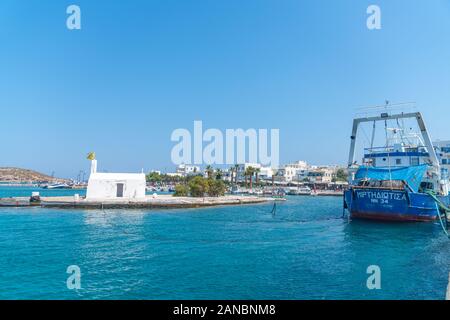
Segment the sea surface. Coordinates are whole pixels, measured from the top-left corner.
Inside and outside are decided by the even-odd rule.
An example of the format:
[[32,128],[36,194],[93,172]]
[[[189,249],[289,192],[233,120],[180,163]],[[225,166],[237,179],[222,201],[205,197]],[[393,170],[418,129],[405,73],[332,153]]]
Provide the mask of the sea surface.
[[[273,204],[219,207],[200,209],[170,210],[88,210],[29,208],[0,208],[0,299],[444,299],[450,267],[450,243],[437,223],[384,223],[361,221],[349,221],[342,217],[342,199],[338,197],[307,197],[297,196],[277,205],[273,215]],[[369,265],[378,265],[381,270],[381,290],[369,290],[366,285]],[[66,283],[68,276],[67,267],[77,265],[81,271],[81,289],[68,289]],[[0,197],[31,194],[32,188],[0,188]],[[76,190],[39,190],[43,194],[64,195],[83,192]]]

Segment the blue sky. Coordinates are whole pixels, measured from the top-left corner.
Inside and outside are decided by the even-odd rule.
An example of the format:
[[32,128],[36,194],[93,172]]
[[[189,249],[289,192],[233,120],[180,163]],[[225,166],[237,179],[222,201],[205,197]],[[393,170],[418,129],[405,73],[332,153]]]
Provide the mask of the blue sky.
[[[450,139],[450,0],[418,1],[321,1],[254,0],[144,1],[42,1],[2,0],[0,4],[0,73],[1,147],[0,166],[15,166],[29,168],[66,177],[75,177],[79,170],[88,168],[87,151],[96,150],[100,169],[112,171],[134,171],[156,169],[173,170],[169,153],[174,145],[169,138],[175,128],[193,128],[193,120],[202,120],[205,128],[280,128],[280,163],[302,159],[317,164],[346,163],[351,123],[356,107],[379,104],[388,99],[393,102],[415,101],[424,115],[433,138]],[[79,4],[82,14],[82,30],[69,31],[66,27],[66,7],[71,4]],[[382,29],[374,31],[366,28],[366,9],[371,4],[379,5],[382,12]]]

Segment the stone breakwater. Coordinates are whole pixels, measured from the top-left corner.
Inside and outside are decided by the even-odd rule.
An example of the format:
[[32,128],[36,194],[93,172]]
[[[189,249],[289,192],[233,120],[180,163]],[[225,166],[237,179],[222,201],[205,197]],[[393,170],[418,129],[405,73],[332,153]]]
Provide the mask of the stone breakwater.
[[55,197],[41,197],[41,202],[30,202],[28,197],[6,198],[0,199],[0,207],[23,207],[34,206],[52,208],[69,208],[92,209],[138,209],[143,208],[154,209],[187,208],[193,208],[217,206],[228,205],[238,205],[266,203],[276,201],[284,201],[284,199],[266,197],[246,196],[236,196],[208,197],[197,198],[189,197],[175,197],[171,195],[159,195],[155,197],[151,196],[147,196],[143,199],[93,199],[77,198],[73,196]]

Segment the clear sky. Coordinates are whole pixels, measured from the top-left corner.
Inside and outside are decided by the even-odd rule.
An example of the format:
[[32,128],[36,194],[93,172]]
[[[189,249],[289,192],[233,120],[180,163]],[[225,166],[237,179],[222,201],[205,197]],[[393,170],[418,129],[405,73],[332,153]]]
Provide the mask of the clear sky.
[[[315,164],[344,164],[347,159],[352,118],[356,107],[383,103],[386,98],[393,102],[415,101],[424,114],[433,139],[450,139],[450,0],[415,1],[313,0],[158,0],[136,1],[49,0],[43,1],[1,0],[0,5],[0,77],[1,143],[0,166],[17,166],[74,178],[79,170],[88,168],[87,151],[96,151],[100,169],[112,171],[135,171],[155,169],[173,170],[169,153],[174,145],[169,138],[175,128],[193,128],[193,120],[202,120],[205,128],[280,128],[280,163],[303,159]],[[66,29],[66,7],[71,4],[80,5],[82,30]],[[368,30],[366,9],[371,4],[379,4],[382,14],[382,30]]]

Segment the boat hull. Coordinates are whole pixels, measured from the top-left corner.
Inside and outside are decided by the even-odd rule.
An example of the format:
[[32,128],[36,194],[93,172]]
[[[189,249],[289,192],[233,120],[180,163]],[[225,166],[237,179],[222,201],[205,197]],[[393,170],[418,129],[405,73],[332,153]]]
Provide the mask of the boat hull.
[[[352,218],[392,221],[433,221],[437,219],[438,212],[438,208],[433,198],[427,194],[408,192],[404,190],[396,190],[377,188],[352,188],[344,192],[344,207],[348,209]],[[440,200],[448,204],[448,197],[441,197]]]

